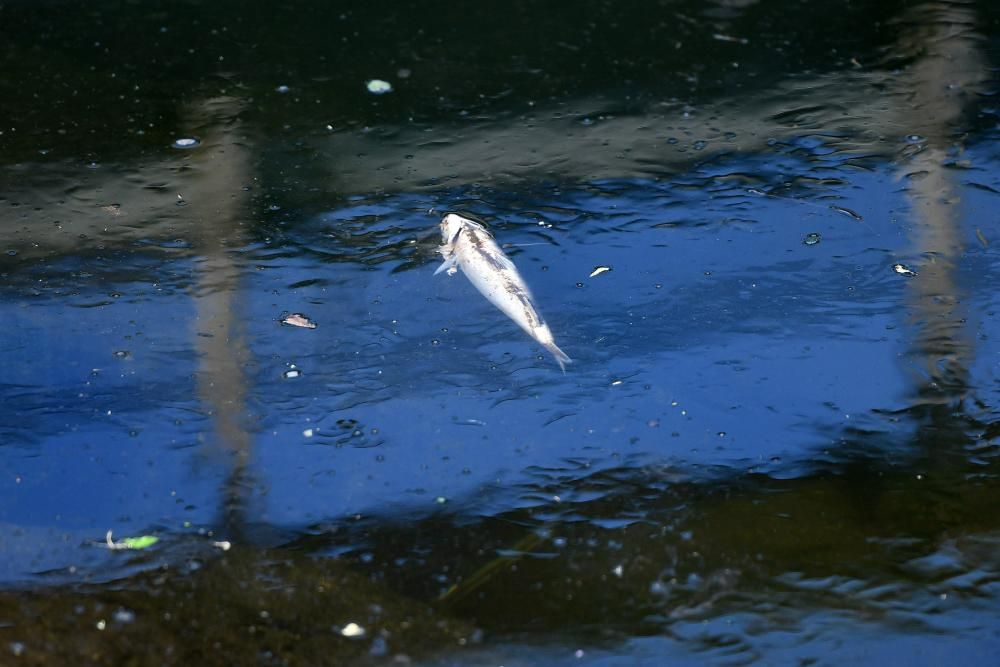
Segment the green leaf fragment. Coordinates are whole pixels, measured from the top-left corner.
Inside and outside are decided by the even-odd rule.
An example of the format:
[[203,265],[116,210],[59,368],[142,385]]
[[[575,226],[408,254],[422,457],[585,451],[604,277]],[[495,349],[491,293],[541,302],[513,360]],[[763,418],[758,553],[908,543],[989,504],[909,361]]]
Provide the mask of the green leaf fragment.
[[148,535],[124,538],[117,543],[121,548],[132,549],[144,549],[156,544],[159,540],[158,536]]

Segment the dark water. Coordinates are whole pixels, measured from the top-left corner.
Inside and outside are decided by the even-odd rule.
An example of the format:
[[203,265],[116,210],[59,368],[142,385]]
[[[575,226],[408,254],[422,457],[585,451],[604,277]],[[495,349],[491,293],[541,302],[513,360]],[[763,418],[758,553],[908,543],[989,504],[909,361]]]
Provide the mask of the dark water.
[[[995,2],[793,2],[529,3],[133,2],[0,1],[0,316],[0,664],[421,664],[425,665],[992,664],[1000,647],[1000,296],[1000,10]],[[566,372],[459,276],[436,275],[439,217],[453,209],[483,217],[530,284],[559,343],[574,360]],[[111,538],[158,536],[147,550],[107,549]],[[287,313],[305,313],[317,329],[281,325]],[[377,77],[394,87],[381,96],[365,89]]]

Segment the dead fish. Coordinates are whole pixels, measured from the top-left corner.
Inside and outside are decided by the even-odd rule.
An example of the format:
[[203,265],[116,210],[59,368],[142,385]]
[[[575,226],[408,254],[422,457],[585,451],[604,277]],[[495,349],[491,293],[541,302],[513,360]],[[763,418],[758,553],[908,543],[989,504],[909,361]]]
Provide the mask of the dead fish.
[[460,268],[472,284],[494,305],[510,318],[552,354],[563,370],[571,360],[556,344],[549,328],[539,313],[529,289],[514,265],[482,224],[455,214],[447,214],[440,223],[443,244],[438,250],[445,259],[434,275],[445,271],[451,276]]

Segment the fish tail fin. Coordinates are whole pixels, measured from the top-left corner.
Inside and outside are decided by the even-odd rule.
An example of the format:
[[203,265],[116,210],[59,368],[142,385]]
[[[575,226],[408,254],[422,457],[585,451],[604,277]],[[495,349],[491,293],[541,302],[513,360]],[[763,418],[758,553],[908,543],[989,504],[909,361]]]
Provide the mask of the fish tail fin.
[[553,342],[543,345],[554,357],[564,374],[565,372],[565,364],[572,363],[572,359],[566,354]]

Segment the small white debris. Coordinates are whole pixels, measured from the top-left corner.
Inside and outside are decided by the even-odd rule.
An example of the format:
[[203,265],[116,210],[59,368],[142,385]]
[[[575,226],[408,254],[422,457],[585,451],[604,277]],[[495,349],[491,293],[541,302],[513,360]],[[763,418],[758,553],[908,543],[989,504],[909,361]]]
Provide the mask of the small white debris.
[[287,370],[283,373],[283,377],[287,379],[296,378],[301,377],[301,371],[293,365],[289,370]]
[[917,273],[909,268],[905,264],[897,263],[892,266],[893,271],[903,276],[912,277],[917,275]]
[[318,325],[307,316],[301,313],[293,313],[282,316],[281,323],[285,325],[311,329],[315,329]]
[[231,549],[231,542],[227,541],[213,541],[213,546],[223,551],[227,551]]
[[201,143],[199,139],[192,137],[182,137],[174,140],[172,147],[179,149],[188,149],[196,147]]
[[366,633],[365,629],[354,622],[350,622],[341,628],[340,633],[342,636],[350,638],[358,638],[363,637]]
[[434,501],[438,504],[446,504],[447,502],[447,498],[443,496],[438,496]]
[[741,44],[748,44],[749,40],[746,38],[739,37],[721,33],[713,33],[712,38],[718,41],[725,42]]
[[391,92],[393,89],[392,85],[388,82],[380,79],[373,79],[366,82],[366,87],[369,92],[373,94],[380,95]]
[[592,278],[606,272],[610,272],[613,268],[609,266],[596,266],[588,276]]
[[285,85],[280,85],[276,87],[275,91],[282,94],[288,93],[290,90],[289,86]]
[[106,626],[107,625],[105,620],[101,618],[96,624],[96,628],[101,631],[105,630]]
[[305,429],[303,432],[303,436],[307,438],[310,438],[314,436],[314,429],[310,428],[309,429]]
[[622,564],[618,564],[612,570],[613,574],[619,578],[622,578],[624,573],[624,569]]

